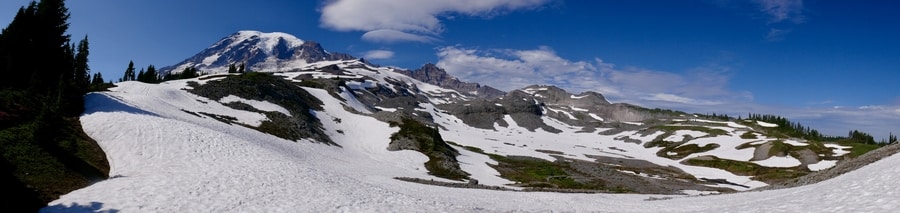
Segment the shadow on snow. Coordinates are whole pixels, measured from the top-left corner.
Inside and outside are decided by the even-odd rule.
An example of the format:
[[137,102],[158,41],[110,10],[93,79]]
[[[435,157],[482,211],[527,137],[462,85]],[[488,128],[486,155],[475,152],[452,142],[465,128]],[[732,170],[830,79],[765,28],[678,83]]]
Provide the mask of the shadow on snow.
[[85,110],[83,114],[84,115],[92,114],[98,112],[123,112],[135,114],[140,114],[147,115],[158,116],[157,114],[146,111],[126,104],[120,99],[109,95],[104,93],[90,93],[84,96],[85,104]]
[[45,212],[49,213],[56,212],[72,213],[93,212],[116,213],[120,210],[113,209],[101,210],[103,207],[103,203],[97,202],[92,202],[88,205],[80,205],[77,203],[72,203],[70,207],[63,204],[59,204],[51,206],[48,206],[40,210],[41,213]]

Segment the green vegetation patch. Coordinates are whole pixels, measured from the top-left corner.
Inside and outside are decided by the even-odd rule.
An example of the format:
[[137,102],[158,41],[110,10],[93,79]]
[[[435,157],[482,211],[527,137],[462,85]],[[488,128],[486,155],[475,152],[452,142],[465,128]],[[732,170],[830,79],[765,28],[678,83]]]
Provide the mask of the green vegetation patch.
[[578,182],[571,178],[570,174],[566,172],[564,165],[542,159],[523,156],[511,156],[507,157],[493,154],[488,155],[499,164],[493,167],[501,173],[501,177],[522,183],[525,187],[544,188],[588,189],[602,189],[602,187],[598,187]]
[[[390,126],[399,126],[400,130],[390,136],[392,146],[396,145],[401,150],[413,150],[418,151],[426,155],[429,159],[424,165],[429,172],[429,174],[444,178],[456,180],[460,180],[468,178],[469,174],[459,168],[459,164],[455,157],[459,155],[458,151],[451,147],[442,138],[437,128],[433,128],[411,118],[403,118],[401,123],[391,122]],[[411,144],[400,144],[398,143],[411,142]]]
[[757,134],[756,136],[755,132],[748,132],[750,131],[743,133],[740,137],[740,138],[745,139],[758,139]]
[[[704,152],[718,148],[719,144],[710,144],[700,147],[699,145],[693,144],[683,145],[686,143],[682,141],[664,141],[664,139],[675,134],[679,130],[687,130],[703,132],[709,134],[699,138],[710,137],[715,137],[721,135],[728,135],[727,131],[721,129],[717,129],[699,126],[676,126],[671,125],[667,126],[659,126],[648,128],[654,130],[664,131],[665,133],[658,136],[652,141],[643,145],[648,148],[655,147],[659,147],[664,148],[657,152],[657,156],[672,159],[681,159],[691,154],[696,153]],[[670,153],[677,153],[671,156]]]
[[851,146],[851,147],[849,155],[854,158],[862,155],[876,149],[882,147],[880,146],[875,144],[853,143],[841,143],[841,145],[847,146]]
[[808,174],[809,172],[804,169],[799,167],[783,168],[778,168],[761,166],[755,163],[725,159],[721,159],[714,156],[701,156],[703,157],[692,158],[681,162],[687,165],[708,167],[722,169],[738,175],[749,176],[753,176],[752,179],[771,184],[788,180]]
[[[696,144],[686,144],[688,145],[678,146],[674,148],[667,148],[660,150],[656,155],[664,157],[671,159],[681,159],[691,154],[704,152],[712,150],[721,147],[717,144],[708,144],[702,147]],[[670,153],[677,153],[672,156]]]
[[[234,109],[262,113],[269,118],[258,127],[246,126],[287,140],[309,139],[321,143],[339,146],[331,140],[325,132],[324,128],[318,118],[309,111],[316,110],[323,110],[323,103],[314,96],[292,82],[268,73],[249,72],[239,75],[228,75],[222,79],[208,82],[202,85],[192,84],[193,88],[186,91],[217,101],[231,94],[244,99],[266,101],[283,107],[289,111],[291,116],[276,112],[264,112],[242,103],[230,103],[224,104]],[[211,117],[225,123],[233,124],[237,121],[234,117],[197,112]]]
[[28,208],[37,208],[42,207],[59,196],[83,187],[100,180],[106,179],[109,171],[108,163],[102,150],[93,139],[84,134],[77,118],[70,118],[42,113],[32,120],[19,123],[0,129],[0,178],[3,194],[18,206],[28,206]]
[[788,154],[792,150],[793,150],[794,146],[784,143],[784,141],[780,140],[776,140],[771,142],[772,143],[772,147],[770,149],[768,153],[768,156],[784,156]]

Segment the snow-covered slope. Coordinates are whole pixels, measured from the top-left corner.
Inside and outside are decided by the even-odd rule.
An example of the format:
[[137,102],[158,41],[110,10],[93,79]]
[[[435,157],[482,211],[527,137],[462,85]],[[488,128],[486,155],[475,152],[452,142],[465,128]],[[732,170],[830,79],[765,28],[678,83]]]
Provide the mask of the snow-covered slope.
[[[55,200],[45,211],[108,210],[163,212],[335,212],[339,212],[602,211],[621,212],[710,211],[841,211],[850,206],[864,210],[884,210],[899,206],[886,201],[898,196],[888,180],[900,175],[893,166],[900,162],[896,156],[855,172],[819,184],[792,189],[705,197],[680,198],[685,195],[747,190],[814,171],[829,169],[848,154],[851,147],[789,138],[767,131],[779,125],[751,120],[722,120],[668,110],[648,109],[624,103],[610,103],[600,93],[571,94],[558,87],[537,85],[504,93],[485,94],[485,86],[460,82],[436,67],[414,71],[375,66],[343,54],[329,53],[316,44],[281,33],[241,31],[224,39],[185,62],[162,70],[177,72],[189,66],[219,74],[235,63],[246,63],[255,73],[210,75],[155,84],[122,82],[108,92],[88,94],[81,121],[86,133],[102,146],[110,163],[110,178]],[[517,191],[541,188],[601,192],[661,193],[670,195],[609,194],[569,194]],[[401,181],[398,177],[426,182],[512,191],[452,188]],[[531,165],[540,165],[540,170],[520,176]],[[650,198],[680,197],[668,200],[646,201]],[[854,203],[822,201],[843,198]],[[442,174],[435,167],[463,177]]]
[[[388,136],[397,129],[364,114],[349,113],[343,106],[353,100],[340,100],[322,89],[304,88],[324,103],[324,110],[315,113],[340,147],[285,140],[238,125],[223,123],[207,117],[185,113],[184,109],[199,112],[233,115],[249,125],[265,117],[253,117],[252,112],[236,110],[221,104],[240,99],[211,100],[185,92],[189,80],[204,84],[219,78],[172,81],[154,85],[133,82],[121,83],[110,92],[89,94],[86,98],[86,111],[81,120],[86,132],[100,144],[109,157],[111,178],[63,196],[43,210],[48,212],[74,210],[119,210],[127,212],[420,212],[590,211],[609,212],[834,212],[848,211],[889,212],[899,207],[900,185],[894,183],[900,176],[900,156],[893,156],[855,171],[818,184],[789,189],[713,196],[691,197],[652,201],[647,200],[666,196],[627,194],[575,194],[450,188],[405,182],[391,179],[398,176],[442,180],[428,175],[422,165],[428,158],[415,151],[387,152]],[[631,132],[604,136],[590,133],[592,140],[581,139],[565,124],[548,119],[548,123],[566,134],[533,133],[517,128],[511,118],[508,126],[493,131],[455,125],[446,125],[445,137],[481,147],[487,152],[530,155],[547,158],[547,154],[520,147],[550,146],[576,158],[598,147],[615,146],[631,155],[642,155],[639,150],[645,150],[614,139],[624,135],[639,137]],[[486,165],[492,161],[477,153],[463,151],[462,161],[467,171],[489,184],[508,184]],[[424,104],[416,111],[432,113],[438,123],[459,123],[453,116],[441,113],[430,104]],[[516,144],[511,146],[484,139],[495,137]],[[739,131],[739,124],[726,123],[730,131]],[[678,134],[699,136],[705,133],[685,131]],[[538,144],[542,139],[556,142]],[[279,107],[269,107],[270,111],[280,111]],[[519,130],[528,136],[517,136]]]

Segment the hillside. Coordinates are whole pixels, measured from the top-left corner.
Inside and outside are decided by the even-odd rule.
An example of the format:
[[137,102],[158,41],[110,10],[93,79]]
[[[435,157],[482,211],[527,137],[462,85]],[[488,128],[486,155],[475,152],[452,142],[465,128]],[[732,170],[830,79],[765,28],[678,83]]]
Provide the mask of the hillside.
[[[762,206],[767,211],[785,212],[808,211],[838,211],[849,208],[859,211],[888,211],[896,207],[891,196],[898,188],[891,180],[897,178],[900,157],[894,156],[822,183],[789,189],[723,195],[657,200],[666,196],[631,194],[575,194],[535,192],[525,193],[519,192],[439,187],[394,180],[397,176],[442,180],[429,174],[424,165],[428,157],[415,151],[388,151],[391,134],[400,130],[369,115],[401,108],[373,107],[387,109],[376,112],[358,103],[349,92],[336,92],[308,87],[302,88],[322,102],[322,110],[313,110],[329,138],[341,147],[314,143],[311,139],[287,140],[249,128],[267,121],[267,114],[231,108],[229,103],[244,103],[259,111],[295,115],[290,109],[265,101],[236,97],[214,100],[195,95],[185,90],[234,76],[208,76],[203,79],[177,80],[156,85],[124,81],[110,92],[89,94],[86,98],[86,111],[81,120],[86,132],[100,144],[109,156],[112,178],[73,192],[52,203],[44,211],[85,210],[160,211],[273,211],[291,209],[310,211],[448,211],[461,212],[484,211],[603,211],[626,212],[663,211],[680,212],[703,211],[759,211]],[[505,117],[508,127],[495,126],[497,131],[452,124],[464,123],[428,103],[414,113],[431,114],[438,123],[448,122],[440,132],[449,141],[482,147],[483,152],[516,154],[551,159],[553,155],[586,158],[580,154],[594,149],[578,147],[576,136],[582,134],[598,139],[608,138],[611,147],[606,152],[642,156],[662,162],[665,158],[655,155],[660,148],[652,149],[615,139],[624,136],[639,140],[652,137],[637,137],[640,131],[602,135],[600,129],[587,133],[575,133],[572,127],[545,117],[548,126],[570,134],[556,134],[537,129],[533,132],[516,126],[515,119]],[[501,185],[513,182],[503,178],[492,166],[503,162],[458,146],[460,167],[482,184]],[[722,137],[737,141],[739,137],[734,135],[750,124],[720,123]],[[531,138],[508,130],[516,130],[536,138],[544,137],[553,142],[542,146],[526,140]],[[691,168],[712,175],[728,173],[721,170],[679,165],[678,168]],[[691,137],[721,133],[678,129]],[[515,145],[507,145],[488,137],[502,137],[521,140]],[[684,121],[673,119],[675,126],[687,126],[690,122],[717,123],[712,121]],[[727,174],[722,176],[733,183],[747,177]],[[562,152],[566,154],[548,154],[536,151],[537,147]],[[316,74],[300,72],[277,74],[291,79],[302,74]],[[795,165],[786,160],[771,163],[775,165]],[[491,132],[486,136],[471,134]],[[685,138],[672,135],[672,140]],[[656,131],[657,137],[666,131]]]
[[[242,31],[225,38],[182,63],[162,70],[166,74],[198,67],[203,76],[152,84],[131,81],[121,82],[107,92],[89,93],[85,98],[85,110],[80,120],[86,134],[98,142],[110,162],[109,179],[63,196],[43,210],[204,211],[266,211],[292,209],[315,211],[527,211],[560,210],[647,211],[637,206],[647,205],[682,211],[740,208],[749,210],[753,203],[783,204],[790,201],[802,207],[825,210],[847,204],[835,203],[814,207],[817,197],[789,201],[768,199],[784,196],[770,192],[652,201],[701,194],[717,194],[748,190],[785,182],[818,171],[827,170],[852,157],[864,144],[824,142],[787,136],[780,125],[756,120],[703,115],[610,102],[599,92],[572,93],[551,85],[536,85],[505,92],[475,83],[462,82],[430,63],[415,71],[373,65],[345,54],[327,52],[316,43],[280,33]],[[827,182],[783,191],[788,194],[847,190]],[[226,73],[231,66],[246,63],[250,73]],[[867,179],[839,177],[834,180],[857,186]],[[749,201],[738,203],[720,202],[732,195]],[[856,172],[871,176],[891,176],[863,169]],[[674,205],[681,201],[698,202],[702,205]],[[524,191],[596,193],[591,195]],[[774,209],[784,211],[805,209]]]

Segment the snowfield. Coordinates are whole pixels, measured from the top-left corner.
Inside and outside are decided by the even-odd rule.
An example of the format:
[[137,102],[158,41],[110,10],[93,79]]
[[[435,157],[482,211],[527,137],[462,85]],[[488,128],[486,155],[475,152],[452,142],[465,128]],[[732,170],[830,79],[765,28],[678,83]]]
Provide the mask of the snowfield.
[[[386,151],[390,135],[399,129],[370,117],[345,111],[341,104],[365,113],[369,111],[345,91],[341,95],[346,101],[337,100],[322,89],[303,88],[324,102],[325,110],[315,112],[332,139],[343,147],[330,146],[302,141],[289,141],[237,125],[230,125],[202,116],[187,113],[183,110],[234,116],[250,125],[266,118],[262,114],[231,109],[218,102],[255,102],[234,97],[216,102],[185,92],[187,79],[154,85],[132,82],[121,83],[109,92],[86,95],[86,110],[81,119],[85,132],[97,141],[106,153],[111,167],[109,179],[72,192],[50,203],[43,212],[119,210],[125,212],[506,212],[513,211],[536,212],[560,211],[599,212],[891,212],[900,207],[900,183],[900,156],[892,156],[854,171],[817,184],[788,189],[709,196],[680,196],[624,194],[589,194],[503,191],[451,188],[398,181],[393,177],[410,177],[453,182],[428,175],[423,165],[428,159],[425,155],[412,151]],[[488,153],[533,156],[553,160],[550,155],[533,151],[547,145],[537,142],[551,137],[560,143],[545,148],[564,152],[576,159],[588,159],[584,154],[613,153],[626,156],[638,156],[658,164],[675,166],[699,177],[727,177],[730,181],[757,187],[761,183],[717,169],[682,165],[675,161],[653,155],[659,148],[646,149],[641,145],[619,141],[613,138],[628,136],[642,140],[651,139],[662,133],[644,136],[629,131],[615,135],[597,135],[601,130],[590,133],[594,139],[586,140],[565,124],[546,119],[547,124],[567,132],[559,135],[539,130],[524,135],[511,117],[506,116],[508,127],[497,127],[496,131],[471,128],[464,125],[449,125],[441,133],[445,139],[483,148]],[[486,164],[497,164],[486,156],[460,148],[460,166],[482,184],[501,185],[512,182],[499,177],[498,172]],[[439,112],[431,104],[422,104],[420,111],[432,113],[437,124],[462,123],[459,119]],[[785,166],[797,164],[796,159],[774,157],[757,163]],[[752,157],[752,150],[712,150],[723,155]],[[283,108],[265,101],[265,111],[288,112]],[[822,161],[809,169],[824,169],[834,165],[833,161]],[[741,143],[746,142],[736,136],[728,136],[724,143]],[[417,85],[421,90],[445,92],[427,85]],[[676,135],[702,136],[697,132],[684,131]]]

